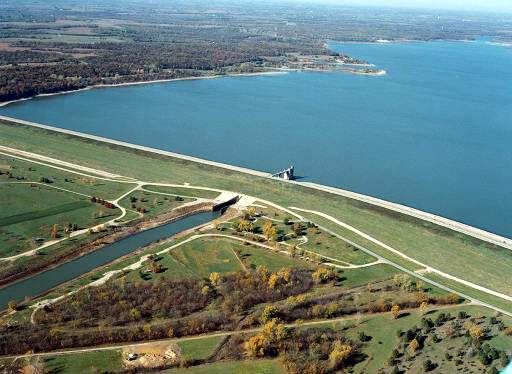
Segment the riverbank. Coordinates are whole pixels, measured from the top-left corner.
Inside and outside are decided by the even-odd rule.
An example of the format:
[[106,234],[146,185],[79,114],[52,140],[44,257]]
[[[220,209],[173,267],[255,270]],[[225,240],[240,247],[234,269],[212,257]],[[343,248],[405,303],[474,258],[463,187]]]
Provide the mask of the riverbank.
[[74,93],[96,89],[104,88],[121,87],[143,85],[149,84],[166,83],[180,81],[212,79],[227,77],[247,77],[265,75],[269,75],[284,74],[284,72],[274,71],[262,71],[264,72],[244,73],[234,73],[213,75],[197,76],[186,77],[144,81],[129,82],[113,84],[98,84],[74,90],[62,91],[51,93],[39,94],[31,97],[18,99],[5,102],[0,102],[0,107],[4,107],[12,104],[37,98],[48,97]]

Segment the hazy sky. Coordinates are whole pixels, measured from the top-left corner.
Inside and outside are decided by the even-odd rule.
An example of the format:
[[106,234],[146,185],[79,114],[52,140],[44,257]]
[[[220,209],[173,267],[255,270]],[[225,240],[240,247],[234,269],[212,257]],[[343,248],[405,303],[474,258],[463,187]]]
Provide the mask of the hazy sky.
[[512,12],[512,0],[305,0],[305,1],[329,3],[335,3],[347,5],[366,5],[387,6],[410,7],[416,7],[438,9],[470,10],[491,11],[501,11]]

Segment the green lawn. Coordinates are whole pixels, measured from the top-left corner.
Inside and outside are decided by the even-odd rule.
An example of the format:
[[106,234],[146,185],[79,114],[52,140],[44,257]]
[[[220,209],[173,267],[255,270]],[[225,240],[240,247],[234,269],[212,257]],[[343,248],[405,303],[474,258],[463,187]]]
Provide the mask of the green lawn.
[[269,270],[273,272],[277,271],[283,268],[301,267],[312,268],[315,266],[307,262],[289,257],[283,254],[275,253],[269,250],[255,246],[238,245],[242,259],[251,266],[251,265],[256,268],[259,266],[264,266]]
[[[21,181],[36,182],[40,182],[41,178],[48,178],[51,182],[50,186],[62,188],[90,196],[94,196],[109,200],[114,199],[118,197],[135,186],[133,183],[123,183],[95,178],[94,175],[88,176],[81,175],[61,170],[27,161],[0,155],[0,168],[4,173],[8,171],[12,172],[13,178],[9,178],[6,174],[0,176],[0,182],[16,182]],[[69,161],[68,157],[64,157],[62,160]]]
[[122,359],[120,350],[110,350],[106,351],[90,352],[73,354],[61,355],[50,357],[44,359],[44,372],[50,374],[63,374],[67,373],[72,374],[82,373],[113,372],[120,371]]
[[[153,217],[171,210],[181,205],[194,201],[193,199],[183,198],[181,200],[177,200],[173,197],[153,193],[145,191],[138,190],[131,193],[120,201],[120,205],[126,209],[135,210],[142,208],[145,210],[144,217]],[[131,202],[133,198],[135,201]]]
[[215,199],[219,194],[218,192],[207,190],[198,189],[183,187],[168,187],[152,185],[147,185],[143,187],[145,190],[164,193],[184,197],[193,197],[209,199]]
[[219,336],[217,337],[210,337],[202,339],[186,340],[182,341],[178,341],[177,344],[181,350],[182,357],[187,359],[202,360],[207,359],[211,355],[212,355],[215,349],[223,339],[223,337]]
[[98,204],[91,203],[88,198],[82,196],[40,185],[18,184],[0,184],[0,204],[3,208],[0,213],[0,256],[10,256],[36,247],[41,244],[35,241],[37,239],[50,240],[52,225],[57,223],[60,236],[66,235],[64,231],[69,223],[76,224],[80,228],[84,228],[94,226],[110,220],[120,214],[120,209],[108,209]]
[[183,374],[238,374],[242,373],[267,374],[284,374],[285,370],[277,360],[248,360],[246,361],[218,362],[218,363],[209,364],[192,367],[185,369],[173,369],[161,372],[168,374],[174,373]]
[[[262,178],[210,166],[143,152],[90,140],[82,140],[72,136],[20,125],[0,126],[0,138],[3,144],[73,162],[140,179],[179,184],[186,183],[241,192],[272,201],[283,206],[296,206],[325,212],[422,261],[441,270],[463,278],[471,274],[471,280],[481,285],[512,294],[512,283],[503,281],[502,275],[507,274],[512,265],[512,252],[432,224],[350,199],[273,179]],[[380,253],[386,257],[395,261],[397,257],[380,248]],[[397,262],[406,264],[408,262],[398,258]]]
[[363,268],[347,269],[343,269],[340,274],[343,279],[342,285],[349,288],[359,286],[392,278],[397,274],[401,274],[402,272],[391,266],[386,264],[377,264],[372,266]]

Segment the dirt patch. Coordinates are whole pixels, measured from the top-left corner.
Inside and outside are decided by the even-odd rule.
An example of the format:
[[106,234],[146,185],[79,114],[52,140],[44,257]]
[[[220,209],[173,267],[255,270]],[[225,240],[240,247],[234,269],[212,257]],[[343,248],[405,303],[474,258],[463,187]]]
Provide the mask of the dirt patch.
[[155,343],[147,345],[134,347],[128,347],[123,350],[123,367],[130,369],[147,369],[165,367],[176,365],[182,356],[180,348],[176,344],[162,343]]

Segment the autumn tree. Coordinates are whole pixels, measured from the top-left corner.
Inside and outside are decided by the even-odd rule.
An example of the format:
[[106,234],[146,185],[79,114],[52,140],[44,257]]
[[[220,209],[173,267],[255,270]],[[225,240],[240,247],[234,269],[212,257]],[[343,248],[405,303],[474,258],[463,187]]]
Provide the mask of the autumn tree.
[[270,305],[265,307],[262,313],[261,318],[264,324],[272,320],[277,318],[279,314],[279,309],[275,306]]
[[57,224],[53,224],[51,228],[51,232],[50,235],[52,239],[57,239],[58,237],[58,226]]
[[9,310],[14,311],[16,311],[18,309],[18,305],[16,301],[14,300],[12,300],[8,302],[8,306]]
[[331,351],[329,355],[329,360],[331,367],[335,370],[340,368],[350,357],[353,352],[353,347],[350,345],[339,341],[335,341],[333,345],[333,349]]
[[478,340],[482,339],[485,334],[483,330],[480,326],[473,324],[468,329],[470,335],[473,339]]
[[256,209],[253,207],[248,207],[247,211],[248,215],[252,218],[255,217],[256,213]]
[[238,226],[237,227],[238,231],[252,232],[253,230],[253,225],[251,221],[244,219],[242,219],[238,222]]
[[407,352],[408,352],[410,356],[414,356],[416,352],[419,348],[420,346],[418,341],[415,337],[409,344],[407,348]]
[[423,315],[425,313],[428,307],[428,303],[426,302],[422,302],[420,306],[420,311]]
[[400,314],[401,309],[400,306],[399,306],[395,304],[391,308],[391,313],[394,319],[397,319]]
[[312,275],[313,280],[319,283],[326,283],[330,281],[334,281],[336,279],[336,275],[332,269],[321,266],[315,271]]
[[215,286],[219,284],[221,277],[219,273],[217,272],[212,272],[211,274],[210,272],[209,278],[210,282]]
[[271,221],[268,221],[264,223],[263,228],[263,233],[266,239],[269,240],[273,240],[277,235],[277,230]]

